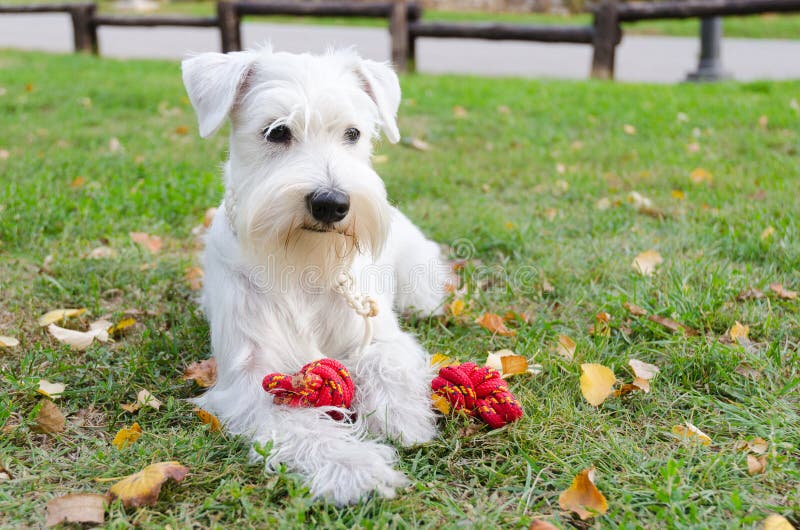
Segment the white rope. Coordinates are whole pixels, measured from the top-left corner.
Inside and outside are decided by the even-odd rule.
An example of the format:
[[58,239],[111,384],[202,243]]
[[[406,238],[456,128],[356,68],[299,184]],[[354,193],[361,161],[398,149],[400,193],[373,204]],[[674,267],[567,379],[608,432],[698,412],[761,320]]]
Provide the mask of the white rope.
[[360,357],[372,341],[373,335],[373,328],[371,318],[377,315],[379,310],[378,305],[376,300],[368,295],[362,294],[355,285],[355,281],[350,271],[340,273],[334,286],[333,289],[344,298],[347,303],[356,313],[364,318],[365,326],[364,337],[357,353]]

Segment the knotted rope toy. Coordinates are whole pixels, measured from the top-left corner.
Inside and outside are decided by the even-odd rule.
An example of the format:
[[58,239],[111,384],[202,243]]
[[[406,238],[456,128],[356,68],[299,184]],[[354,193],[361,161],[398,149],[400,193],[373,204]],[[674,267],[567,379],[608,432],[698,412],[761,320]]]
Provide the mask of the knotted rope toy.
[[489,425],[493,429],[501,427],[518,419],[523,416],[523,408],[509,390],[507,382],[501,378],[500,373],[496,370],[487,366],[480,367],[473,363],[468,362],[461,364],[446,366],[440,369],[439,374],[432,382],[431,387],[434,393],[446,399],[454,410],[464,410],[470,415],[480,419]]
[[[501,378],[499,372],[489,367],[480,367],[470,362],[443,367],[431,384],[432,391],[446,399],[454,410],[465,410],[469,415],[481,419],[492,428],[499,428],[520,418],[524,414],[520,404],[510,392],[506,381]],[[355,386],[346,368],[336,360],[325,358],[307,363],[295,374],[270,373],[263,378],[262,385],[265,391],[274,395],[273,403],[295,407],[316,407],[329,406],[349,408],[355,394]],[[373,298],[358,291],[352,273],[344,272],[338,276],[334,289],[358,315],[363,317],[365,324],[364,337],[356,354],[360,356],[372,342],[373,332],[371,318],[378,314],[378,304]],[[341,419],[341,414],[330,412],[332,418]]]

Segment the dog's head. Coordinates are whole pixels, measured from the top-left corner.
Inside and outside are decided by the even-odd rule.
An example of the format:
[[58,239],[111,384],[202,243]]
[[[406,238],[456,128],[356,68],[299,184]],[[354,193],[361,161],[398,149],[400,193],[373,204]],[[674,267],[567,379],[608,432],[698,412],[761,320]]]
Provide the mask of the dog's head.
[[385,64],[363,59],[348,50],[319,55],[278,53],[265,49],[225,54],[205,53],[183,61],[183,81],[197,114],[201,136],[209,137],[230,117],[230,157],[226,173],[226,207],[242,247],[250,257],[259,261],[268,256],[285,259],[293,265],[316,265],[328,271],[338,263],[347,262],[357,251],[379,254],[387,234],[391,214],[383,183],[370,164],[372,142],[381,130],[392,143],[400,140],[395,116],[401,99],[397,75]]

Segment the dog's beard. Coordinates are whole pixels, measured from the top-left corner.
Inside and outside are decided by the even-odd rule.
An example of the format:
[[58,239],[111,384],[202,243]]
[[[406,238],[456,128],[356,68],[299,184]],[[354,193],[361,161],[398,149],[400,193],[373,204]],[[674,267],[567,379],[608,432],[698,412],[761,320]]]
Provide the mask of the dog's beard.
[[341,271],[348,269],[357,255],[368,255],[375,259],[380,255],[387,236],[390,222],[390,208],[384,197],[371,194],[367,190],[350,194],[350,211],[343,221],[330,225],[324,225],[315,221],[306,210],[304,199],[307,191],[297,186],[290,186],[281,193],[272,193],[260,199],[255,195],[248,201],[245,208],[238,211],[236,216],[237,234],[245,253],[254,264],[275,264],[278,270],[272,271],[282,277],[298,277],[305,284],[329,286]]

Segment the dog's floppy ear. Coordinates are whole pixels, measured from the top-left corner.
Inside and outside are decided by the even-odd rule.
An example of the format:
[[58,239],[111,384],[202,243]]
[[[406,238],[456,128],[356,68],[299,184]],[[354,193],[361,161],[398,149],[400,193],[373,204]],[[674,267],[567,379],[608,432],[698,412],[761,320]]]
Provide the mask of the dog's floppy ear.
[[210,52],[197,55],[182,61],[182,77],[190,100],[197,114],[200,135],[204,138],[211,136],[222,126],[235,102],[254,60],[254,54],[250,52],[237,52],[226,54]]
[[376,62],[371,60],[362,60],[360,63],[359,74],[364,85],[364,89],[377,106],[379,114],[381,127],[388,140],[393,143],[397,143],[401,139],[397,124],[396,117],[401,98],[401,92],[398,78],[395,72],[385,63]]

